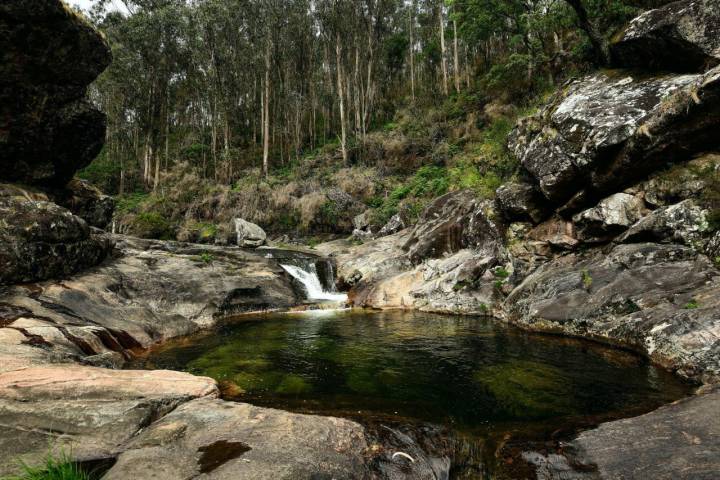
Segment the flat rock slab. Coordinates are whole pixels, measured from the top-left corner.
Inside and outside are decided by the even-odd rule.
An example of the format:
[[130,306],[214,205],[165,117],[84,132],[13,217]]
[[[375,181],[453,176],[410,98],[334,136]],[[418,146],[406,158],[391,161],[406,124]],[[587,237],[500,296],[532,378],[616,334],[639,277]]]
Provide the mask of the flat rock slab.
[[545,456],[530,451],[523,456],[537,466],[538,479],[545,480],[605,479],[642,480],[716,480],[720,471],[720,392],[716,391],[674,403],[642,416],[606,423],[595,429],[584,432],[563,447],[564,454]]
[[[105,475],[104,480],[125,480],[131,478],[151,478],[159,480],[176,480],[193,478],[247,480],[359,479],[372,478],[370,467],[371,459],[381,453],[382,447],[369,442],[364,427],[350,420],[299,414],[212,399],[200,399],[184,404],[141,433],[129,443],[126,451],[120,455],[115,466]],[[396,459],[404,467],[394,479],[437,479],[428,458],[419,457],[412,463],[402,458]]]
[[162,371],[122,371],[73,365],[50,365],[7,372],[0,375],[0,476],[18,473],[20,461],[33,465],[41,463],[46,454],[64,452],[79,460],[94,460],[115,457],[127,441],[148,425],[182,403],[197,398],[218,396],[218,390],[214,380],[178,372]]
[[275,262],[256,254],[237,249],[134,239],[122,236],[113,236],[116,245],[115,256],[102,264],[69,279],[13,286],[0,292],[0,359],[7,358],[13,362],[0,362],[0,372],[43,363],[64,363],[83,362],[98,366],[119,366],[132,350],[151,346],[166,339],[189,334],[214,325],[219,316],[245,312],[288,307],[297,304],[297,296],[287,275]]
[[180,372],[157,370],[148,371],[122,370],[115,370],[75,365],[47,365],[47,366],[28,368],[0,374],[0,398],[5,400],[28,401],[39,401],[51,399],[135,399],[142,398],[149,399],[188,398],[193,397],[216,396],[218,391],[214,380],[206,377],[199,377]]

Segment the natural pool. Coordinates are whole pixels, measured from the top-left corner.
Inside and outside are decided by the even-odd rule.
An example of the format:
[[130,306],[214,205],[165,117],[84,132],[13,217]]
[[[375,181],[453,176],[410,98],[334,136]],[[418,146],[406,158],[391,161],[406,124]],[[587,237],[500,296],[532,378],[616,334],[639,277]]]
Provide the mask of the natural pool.
[[689,394],[691,386],[634,354],[577,340],[530,334],[485,319],[394,311],[382,312],[357,310],[321,311],[244,317],[205,334],[169,343],[136,362],[134,367],[181,370],[218,379],[230,397],[260,405],[300,411],[396,422],[430,422],[473,436],[486,436],[508,431],[549,431],[592,423],[596,419],[606,419],[644,412]]

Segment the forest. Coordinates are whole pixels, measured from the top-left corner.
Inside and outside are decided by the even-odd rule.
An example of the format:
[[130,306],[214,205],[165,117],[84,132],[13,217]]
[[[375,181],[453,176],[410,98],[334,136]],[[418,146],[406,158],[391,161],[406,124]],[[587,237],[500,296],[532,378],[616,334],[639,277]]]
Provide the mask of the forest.
[[664,2],[632,0],[260,0],[143,0],[123,2],[123,9],[106,0],[96,3],[89,15],[110,43],[114,62],[92,87],[91,96],[108,116],[107,140],[101,156],[80,175],[121,198],[117,217],[119,230],[140,235],[212,242],[230,216],[241,216],[271,231],[298,235],[352,231],[352,217],[370,208],[377,229],[400,209],[411,223],[428,200],[451,189],[471,187],[487,197],[516,170],[506,151],[504,139],[520,113],[528,113],[547,93],[570,77],[607,64],[609,38],[640,10]]

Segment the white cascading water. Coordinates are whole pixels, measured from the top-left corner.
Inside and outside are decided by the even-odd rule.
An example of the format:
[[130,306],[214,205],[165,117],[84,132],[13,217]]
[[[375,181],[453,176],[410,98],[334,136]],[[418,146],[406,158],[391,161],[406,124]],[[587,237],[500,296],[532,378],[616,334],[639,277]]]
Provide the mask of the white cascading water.
[[347,301],[347,295],[342,293],[332,292],[325,291],[321,283],[314,265],[310,266],[308,271],[297,266],[289,265],[282,265],[280,266],[293,277],[303,284],[307,292],[309,300],[319,300],[341,302]]

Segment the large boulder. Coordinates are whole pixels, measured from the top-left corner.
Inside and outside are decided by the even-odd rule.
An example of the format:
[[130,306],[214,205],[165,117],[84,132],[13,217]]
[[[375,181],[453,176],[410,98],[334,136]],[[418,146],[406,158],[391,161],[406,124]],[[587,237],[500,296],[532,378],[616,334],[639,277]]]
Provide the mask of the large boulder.
[[0,278],[0,284],[29,282],[67,276],[98,263],[104,259],[111,249],[109,240],[100,235],[93,234],[85,221],[63,208],[51,202],[15,196],[0,197]]
[[576,226],[579,239],[589,243],[607,241],[621,233],[644,216],[647,211],[643,200],[635,196],[624,193],[618,193],[604,199],[596,206],[574,216],[573,221]]
[[556,206],[566,203],[565,214],[577,213],[593,201],[632,184],[670,161],[678,162],[688,160],[692,154],[712,148],[720,121],[720,66],[703,75],[667,75],[649,78],[641,78],[621,73],[598,73],[569,83],[539,114],[521,121],[510,137],[509,146],[544,195]]
[[686,200],[675,205],[664,207],[654,211],[640,220],[618,238],[618,242],[627,243],[648,242],[646,241],[661,242],[682,243],[693,246],[709,229],[707,218],[707,211],[695,204],[694,200]]
[[113,235],[116,247],[113,257],[101,265],[66,279],[3,287],[0,292],[0,371],[37,364],[79,361],[87,364],[118,367],[137,348],[147,348],[158,342],[174,337],[190,334],[215,325],[219,317],[243,313],[290,307],[298,302],[293,286],[278,263],[258,253],[205,245],[191,245],[174,242],[151,241]]
[[45,365],[12,371],[0,374],[0,467],[0,475],[21,474],[21,462],[37,467],[50,452],[54,455],[70,455],[80,461],[111,459],[122,449],[124,444],[145,428],[149,422],[168,413],[182,403],[197,398],[218,396],[218,388],[212,379],[192,376],[186,373],[167,371],[136,371],[103,369],[71,364],[59,365]]
[[109,64],[111,59],[110,50],[102,36],[84,19],[59,0],[16,0],[0,3],[0,177],[5,180],[28,183],[61,186],[71,179],[75,172],[92,161],[101,149],[105,136],[105,116],[85,99],[86,88]]
[[388,220],[386,224],[382,227],[378,233],[380,237],[394,234],[404,229],[407,225],[403,217],[400,213],[396,213]]
[[261,227],[255,224],[239,218],[234,220],[237,243],[238,246],[248,248],[256,248],[265,244],[267,239],[267,235]]
[[642,67],[668,71],[701,71],[720,63],[720,4],[715,0],[681,0],[644,13],[633,20],[625,30],[619,35],[611,46],[611,53],[614,63],[623,67]]
[[102,193],[98,188],[83,180],[74,178],[63,188],[52,191],[52,199],[60,205],[68,209],[74,214],[86,221],[90,226],[103,229],[111,222],[115,207],[115,202],[113,198]]
[[403,247],[412,262],[416,264],[427,258],[437,258],[445,254],[452,254],[464,248],[477,248],[486,245],[496,245],[503,236],[500,226],[495,221],[496,213],[492,202],[482,201],[470,190],[449,193],[434,200],[423,212],[409,238]]
[[542,266],[524,280],[506,300],[505,305],[510,321],[529,329],[597,339],[641,351],[655,361],[690,378],[706,381],[716,381],[720,376],[720,327],[717,321],[717,313],[720,306],[720,273],[707,257],[687,246],[641,243],[617,246],[608,252],[596,251],[566,255]]

